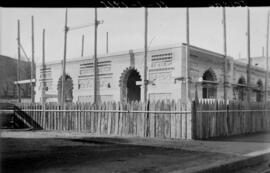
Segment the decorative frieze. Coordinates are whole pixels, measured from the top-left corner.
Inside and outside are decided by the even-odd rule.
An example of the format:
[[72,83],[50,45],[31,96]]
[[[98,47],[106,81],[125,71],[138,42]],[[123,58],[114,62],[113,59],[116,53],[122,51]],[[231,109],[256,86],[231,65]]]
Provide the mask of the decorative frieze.
[[150,93],[149,95],[149,99],[152,101],[162,100],[171,99],[171,93]]
[[[44,68],[40,69],[40,79],[44,79],[42,78],[48,79],[52,79],[52,73],[51,68],[45,68],[44,70],[42,69]],[[45,76],[44,74],[45,72]]]
[[159,80],[163,81],[164,80],[168,80],[172,78],[172,72],[165,72],[161,73],[150,73],[149,76],[149,80]]
[[79,89],[93,88],[93,78],[85,78],[83,79],[79,79],[78,82],[78,89]]
[[[85,64],[80,64],[80,75],[93,74],[94,72],[94,64],[92,63],[83,63]],[[107,73],[111,71],[111,61],[101,61],[103,62],[98,62],[98,70],[97,68],[98,72],[99,73]]]
[[[87,78],[80,78],[78,81],[78,89],[84,89],[93,88],[94,86],[94,81],[93,77],[89,77]],[[104,77],[106,78],[101,78],[97,79],[98,86],[102,88],[111,88],[112,86],[112,77]]]
[[167,67],[172,65],[172,53],[165,53],[161,54],[153,55],[151,57],[151,68],[154,68]]

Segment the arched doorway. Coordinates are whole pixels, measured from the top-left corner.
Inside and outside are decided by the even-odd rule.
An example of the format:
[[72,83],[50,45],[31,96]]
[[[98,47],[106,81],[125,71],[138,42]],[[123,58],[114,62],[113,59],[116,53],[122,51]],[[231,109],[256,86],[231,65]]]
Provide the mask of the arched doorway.
[[213,99],[216,98],[217,94],[217,84],[216,80],[217,82],[216,76],[213,70],[211,68],[204,72],[204,73],[202,77],[203,80],[202,85],[202,97],[205,98],[209,98]]
[[141,81],[141,77],[139,73],[135,68],[131,67],[130,67],[126,69],[125,69],[120,78],[120,100],[124,102],[136,101],[140,101],[141,93],[141,89],[139,85],[136,85],[136,81]]
[[258,80],[257,84],[256,93],[256,101],[258,102],[262,102],[263,100],[263,84],[261,80]]
[[[64,83],[65,87],[64,90],[65,102],[72,102],[73,100],[73,82],[72,78],[68,75],[65,75],[65,79]],[[58,93],[58,101],[61,102],[62,98],[62,75],[59,79],[57,87]]]
[[238,100],[243,101],[245,100],[246,94],[246,82],[244,77],[241,77],[238,81],[237,91],[238,93]]

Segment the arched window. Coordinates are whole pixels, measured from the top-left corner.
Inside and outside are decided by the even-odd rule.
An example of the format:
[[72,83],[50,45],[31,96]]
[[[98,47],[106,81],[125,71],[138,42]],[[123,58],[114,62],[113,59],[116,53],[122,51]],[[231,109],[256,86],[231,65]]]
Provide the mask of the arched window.
[[216,80],[217,82],[216,76],[213,70],[211,68],[204,72],[204,73],[202,77],[203,78],[202,87],[202,97],[205,98],[216,98],[217,94],[217,84]]
[[261,80],[258,80],[257,84],[256,93],[256,101],[259,102],[263,101],[263,84]]
[[244,77],[241,77],[238,81],[237,91],[238,93],[238,100],[244,101],[246,96],[246,82]]

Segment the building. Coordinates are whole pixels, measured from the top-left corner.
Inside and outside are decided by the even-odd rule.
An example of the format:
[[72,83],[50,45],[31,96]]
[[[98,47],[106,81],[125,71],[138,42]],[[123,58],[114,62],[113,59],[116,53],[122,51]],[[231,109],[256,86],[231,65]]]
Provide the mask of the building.
[[[150,81],[148,85],[147,95],[149,100],[168,99],[176,99],[185,98],[186,94],[185,83],[186,70],[188,67],[189,78],[189,99],[194,100],[196,88],[199,98],[218,99],[223,99],[224,94],[223,89],[224,75],[224,56],[218,53],[190,45],[190,54],[188,66],[186,67],[186,44],[178,44],[178,45],[158,47],[150,49],[148,53],[147,64],[147,79]],[[141,100],[143,97],[143,87],[140,85],[143,77],[144,49],[139,50],[131,50],[123,52],[113,53],[98,56],[98,64],[97,89],[98,100],[103,101],[124,101]],[[78,57],[80,58],[68,59],[66,67],[65,96],[67,102],[92,102],[94,93],[93,86],[93,69],[93,58],[89,57]],[[36,74],[37,78],[36,90],[36,101],[41,101],[42,81],[44,80],[46,85],[46,102],[57,102],[61,97],[61,85],[62,65],[60,60],[58,61],[48,62],[44,71],[45,75],[45,80],[43,77],[42,65],[37,66]],[[229,83],[228,90],[228,99],[241,100],[247,100],[247,91],[246,83],[247,79],[247,64],[243,62],[235,60],[231,57],[228,57],[228,65],[227,78]],[[251,66],[251,100],[256,101],[262,101],[264,96],[264,85],[265,73],[264,69],[257,66]]]
[[[0,55],[0,100],[7,100],[13,99],[11,100],[17,99],[17,86],[13,83],[18,80],[17,79],[17,59],[11,58],[6,56]],[[20,76],[21,80],[28,79],[30,79],[30,74],[31,76],[30,69],[30,62],[22,61],[21,60],[20,67]],[[24,84],[26,85],[20,85],[21,93],[22,98],[29,99],[30,97],[30,85]]]

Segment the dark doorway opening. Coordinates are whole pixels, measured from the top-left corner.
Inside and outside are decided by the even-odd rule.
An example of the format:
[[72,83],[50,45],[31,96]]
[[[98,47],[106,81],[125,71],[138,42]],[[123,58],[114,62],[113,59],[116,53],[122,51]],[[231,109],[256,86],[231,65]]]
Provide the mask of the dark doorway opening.
[[[65,102],[67,103],[71,103],[73,100],[73,82],[72,78],[68,75],[65,76],[64,87],[65,85],[64,90]],[[58,92],[58,101],[61,102],[62,96],[62,75],[59,79],[58,84],[58,88],[57,86]]]
[[243,101],[245,100],[246,96],[246,82],[244,77],[242,77],[238,80],[238,84],[239,84],[237,88],[238,92],[238,100]]
[[128,77],[127,82],[127,101],[140,101],[141,89],[139,85],[136,85],[136,81],[141,81],[140,76],[138,72],[134,70],[132,70]]
[[260,79],[257,83],[256,99],[257,102],[262,102],[263,100],[263,84],[261,80]]
[[215,73],[211,70],[213,69],[208,69],[210,70],[205,71],[202,77],[203,81],[202,86],[202,97],[204,98],[208,98],[212,99],[216,98],[217,94],[217,87],[215,81],[216,83],[216,78]]

